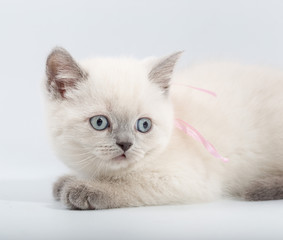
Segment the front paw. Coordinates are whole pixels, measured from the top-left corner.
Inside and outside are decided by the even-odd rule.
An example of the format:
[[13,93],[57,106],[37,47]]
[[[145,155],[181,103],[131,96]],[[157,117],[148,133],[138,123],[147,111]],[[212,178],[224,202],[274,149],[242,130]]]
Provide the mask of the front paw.
[[62,190],[66,184],[72,181],[75,181],[75,177],[74,176],[66,175],[61,177],[54,183],[53,188],[53,196],[57,201],[61,200]]
[[105,204],[107,202],[106,194],[99,190],[99,185],[94,183],[89,183],[79,180],[73,176],[63,176],[56,181],[53,187],[53,194],[55,199],[60,201],[70,209],[85,210],[92,209],[90,210],[108,208]]
[[102,195],[103,195],[102,192],[95,190],[83,183],[77,182],[74,182],[66,184],[62,191],[61,200],[67,207],[71,209],[82,210],[89,210],[100,209],[99,202],[98,202]]

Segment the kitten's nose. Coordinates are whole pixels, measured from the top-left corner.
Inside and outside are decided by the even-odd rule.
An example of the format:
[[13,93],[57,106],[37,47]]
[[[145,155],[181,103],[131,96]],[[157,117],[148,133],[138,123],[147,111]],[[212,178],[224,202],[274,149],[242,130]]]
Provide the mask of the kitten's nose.
[[132,143],[128,142],[117,142],[116,144],[125,152],[132,146]]

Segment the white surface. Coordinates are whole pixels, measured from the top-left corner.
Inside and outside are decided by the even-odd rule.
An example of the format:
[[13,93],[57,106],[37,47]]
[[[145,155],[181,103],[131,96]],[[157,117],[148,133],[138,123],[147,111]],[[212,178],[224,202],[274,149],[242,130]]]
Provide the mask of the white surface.
[[17,171],[22,168],[22,173],[14,172],[9,163],[2,164],[1,170],[12,173],[11,178],[7,175],[0,180],[0,240],[19,239],[35,240],[46,239],[121,239],[125,240],[140,239],[158,239],[162,240],[171,239],[195,239],[224,240],[255,239],[259,240],[263,239],[278,240],[283,240],[283,223],[282,219],[283,211],[283,201],[253,202],[227,201],[179,206],[167,206],[104,210],[96,211],[73,211],[67,210],[59,203],[53,201],[51,194],[51,186],[57,175],[66,171],[62,165],[54,163],[51,155],[46,157],[51,159],[51,164],[45,164],[35,163],[36,157],[41,153],[35,152],[31,162],[26,161],[22,156],[26,153],[27,146],[18,149],[23,154],[13,155],[12,160],[17,166]]
[[245,63],[271,64],[283,68],[283,0],[243,0],[233,1],[217,0],[213,1],[207,0],[194,1],[184,0],[169,1],[155,0],[135,1],[131,0],[94,1],[88,0],[72,1],[0,0],[0,27],[1,31],[0,44],[0,125],[0,239],[167,239],[283,239],[282,201],[254,203],[227,201],[186,206],[170,206],[93,211],[67,211],[51,199],[51,186],[56,177],[67,171],[51,152],[46,141],[40,84],[44,71],[45,59],[51,48],[57,45],[65,47],[77,58],[83,58],[95,55],[130,55],[141,57],[152,55],[165,55],[176,50],[186,50],[179,66],[206,59],[235,59]]
[[115,239],[158,239],[163,240],[170,239],[208,239],[227,240],[252,239],[263,240],[268,239],[277,240],[282,240],[283,236],[282,227],[283,229],[282,216],[283,212],[282,205],[282,201],[260,203],[226,202],[213,203],[202,205],[153,207],[92,211],[65,211],[55,206],[49,202],[40,201],[36,202],[10,201],[0,201],[0,205],[1,217],[6,220],[0,224],[1,239]]

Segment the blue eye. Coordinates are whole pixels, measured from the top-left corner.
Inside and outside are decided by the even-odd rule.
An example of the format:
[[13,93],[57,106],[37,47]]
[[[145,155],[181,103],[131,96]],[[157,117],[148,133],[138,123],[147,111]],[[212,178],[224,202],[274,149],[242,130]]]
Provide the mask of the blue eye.
[[90,119],[90,123],[92,127],[96,130],[100,131],[105,130],[108,126],[109,128],[109,123],[106,117],[101,115],[97,115],[99,116],[95,116],[91,118]]
[[140,132],[144,133],[148,132],[151,128],[152,124],[150,119],[146,118],[140,118],[139,120],[138,118],[136,125],[136,129]]

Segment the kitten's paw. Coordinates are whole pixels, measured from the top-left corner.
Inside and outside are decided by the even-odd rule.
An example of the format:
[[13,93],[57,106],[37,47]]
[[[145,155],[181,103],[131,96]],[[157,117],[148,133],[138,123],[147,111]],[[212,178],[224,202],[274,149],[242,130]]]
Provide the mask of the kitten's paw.
[[98,204],[98,200],[101,198],[102,194],[100,191],[96,191],[92,190],[91,189],[90,187],[82,183],[78,182],[74,183],[74,182],[65,185],[62,191],[61,197],[61,201],[69,208],[71,209],[82,210],[88,210],[101,209],[101,208]]
[[66,175],[61,177],[54,183],[53,188],[53,196],[55,199],[55,200],[59,201],[61,199],[61,195],[63,187],[69,182],[74,181],[75,181],[75,177],[74,176]]

